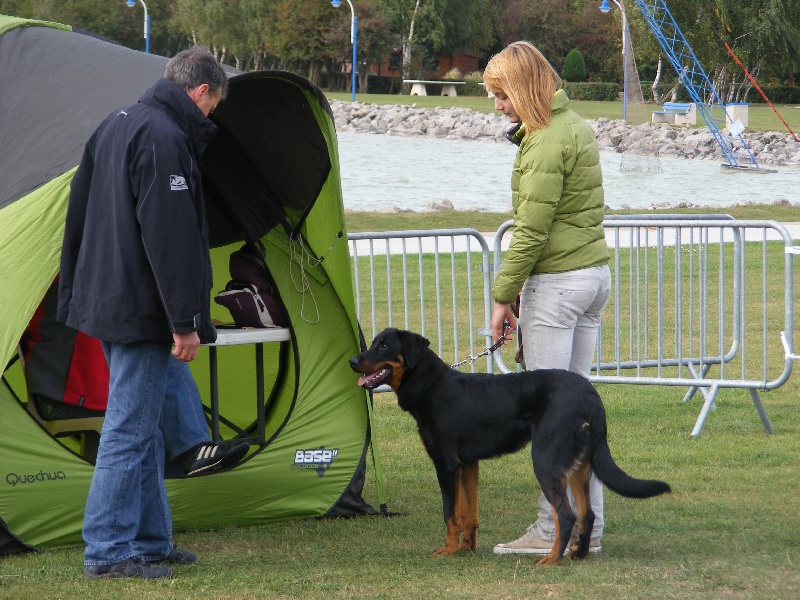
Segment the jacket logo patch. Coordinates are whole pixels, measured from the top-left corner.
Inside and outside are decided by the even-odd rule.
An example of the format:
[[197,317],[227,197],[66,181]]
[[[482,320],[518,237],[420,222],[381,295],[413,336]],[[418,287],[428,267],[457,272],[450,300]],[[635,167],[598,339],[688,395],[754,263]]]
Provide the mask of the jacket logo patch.
[[188,186],[186,181],[184,177],[179,175],[170,175],[170,190],[175,191],[188,190]]

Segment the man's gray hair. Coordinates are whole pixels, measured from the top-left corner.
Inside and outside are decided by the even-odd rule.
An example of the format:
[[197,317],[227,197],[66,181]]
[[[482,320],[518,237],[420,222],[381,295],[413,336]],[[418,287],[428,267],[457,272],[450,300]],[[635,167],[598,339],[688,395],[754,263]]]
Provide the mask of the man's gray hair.
[[164,77],[188,90],[206,83],[209,87],[209,92],[214,93],[221,90],[223,100],[226,96],[228,85],[227,76],[222,66],[206,47],[195,46],[177,54],[168,62]]

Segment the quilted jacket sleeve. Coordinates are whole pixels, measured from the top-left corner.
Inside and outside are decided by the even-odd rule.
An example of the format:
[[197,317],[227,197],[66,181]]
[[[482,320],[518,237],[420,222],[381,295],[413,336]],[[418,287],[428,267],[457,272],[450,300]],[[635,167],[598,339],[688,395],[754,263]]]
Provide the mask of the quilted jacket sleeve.
[[516,189],[513,200],[514,216],[514,230],[512,240],[494,284],[492,292],[495,301],[502,303],[513,302],[546,246],[558,203],[561,197],[564,180],[565,156],[561,145],[540,139],[534,132],[524,140],[517,155],[511,187]]

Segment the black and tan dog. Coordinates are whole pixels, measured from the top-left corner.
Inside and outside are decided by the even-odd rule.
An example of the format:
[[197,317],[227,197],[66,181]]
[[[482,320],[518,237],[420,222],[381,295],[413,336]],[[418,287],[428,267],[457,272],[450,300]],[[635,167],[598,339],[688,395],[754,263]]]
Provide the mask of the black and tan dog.
[[478,461],[518,451],[530,442],[534,471],[543,492],[557,516],[555,541],[550,554],[538,560],[536,564],[559,564],[577,519],[568,503],[567,486],[572,489],[577,510],[578,538],[570,549],[570,559],[587,558],[594,516],[589,499],[589,475],[592,470],[606,486],[620,495],[636,498],[646,498],[669,492],[670,486],[662,481],[633,479],[616,465],[609,451],[604,407],[594,387],[584,377],[565,370],[548,369],[500,375],[459,372],[450,368],[430,349],[428,340],[415,333],[389,328],[379,334],[369,349],[350,360],[351,369],[362,374],[357,384],[370,390],[386,382],[397,395],[399,406],[415,418],[422,441],[434,464],[441,491],[446,532],[446,545],[435,551],[434,555],[447,555],[476,547],[478,521],[477,503]]

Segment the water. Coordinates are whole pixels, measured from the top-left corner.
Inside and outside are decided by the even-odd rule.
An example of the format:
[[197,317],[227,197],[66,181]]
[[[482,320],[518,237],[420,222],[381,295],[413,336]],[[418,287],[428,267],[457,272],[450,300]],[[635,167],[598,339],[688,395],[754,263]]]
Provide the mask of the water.
[[[345,133],[338,133],[344,205],[346,209],[379,211],[391,207],[421,211],[431,202],[440,203],[448,199],[457,210],[480,209],[496,212],[510,211],[510,179],[516,148],[511,142],[468,141],[436,138],[413,138],[376,134]],[[800,169],[789,167],[772,167],[777,173],[722,173],[720,167],[723,162],[660,157],[664,173],[654,174],[619,171],[621,155],[605,150],[601,155],[606,205],[612,209],[663,207],[687,203],[714,209],[744,203],[771,204],[781,199],[800,204]]]

